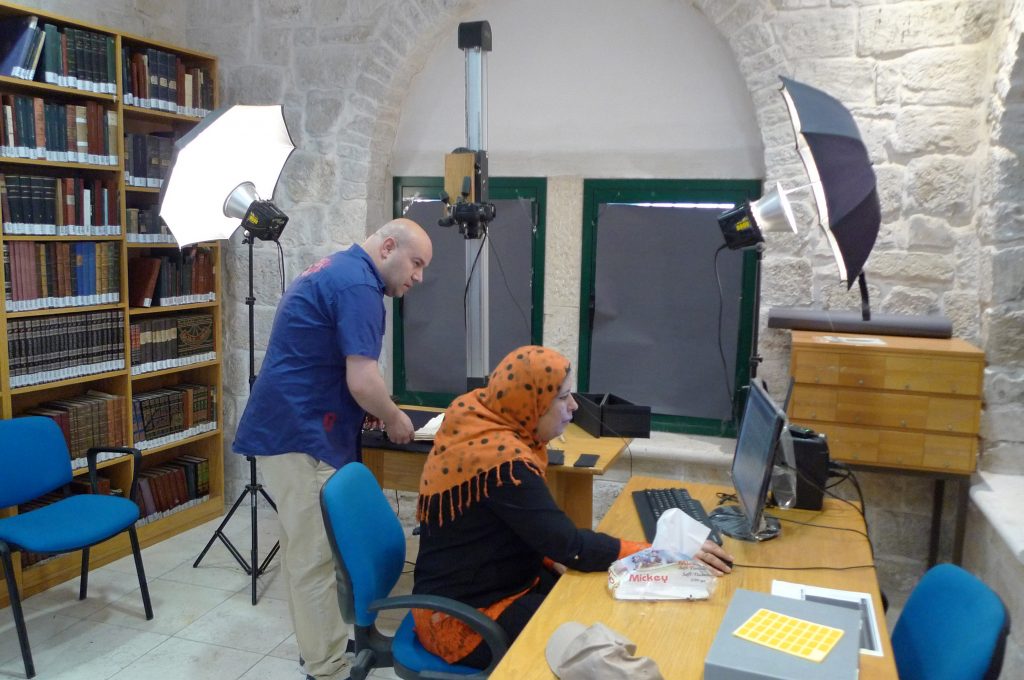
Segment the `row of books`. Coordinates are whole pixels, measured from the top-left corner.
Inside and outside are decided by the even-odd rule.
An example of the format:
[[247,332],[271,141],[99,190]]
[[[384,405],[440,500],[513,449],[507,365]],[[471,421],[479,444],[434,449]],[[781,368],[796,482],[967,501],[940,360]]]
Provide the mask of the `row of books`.
[[163,219],[159,217],[158,208],[145,209],[129,208],[126,211],[126,240],[131,243],[177,243],[173,235],[172,235]]
[[169,461],[165,464],[148,468],[139,473],[134,500],[139,508],[140,518],[136,525],[141,525],[195,505],[205,501],[209,495],[209,463],[207,459],[190,455],[183,455]]
[[177,55],[153,48],[137,49],[123,46],[122,59],[123,104],[162,110],[185,115],[203,117],[213,108],[213,96],[214,84],[209,69],[199,66],[189,66]]
[[82,104],[67,104],[59,100],[49,101],[37,96],[0,93],[4,113],[0,121],[0,155],[8,157],[94,164],[108,166],[118,164],[117,140],[120,133],[116,111],[107,109],[99,102],[87,101]]
[[16,235],[97,236],[114,236],[120,234],[118,183],[115,178],[60,177],[6,174],[0,173],[0,216],[5,234]]
[[116,93],[116,53],[114,37],[74,27],[60,27],[46,22],[42,28],[44,35],[41,64],[37,69],[36,78],[50,84],[92,92],[111,94]]
[[96,242],[49,242],[13,241],[3,243],[5,309],[9,312],[29,311],[39,309],[116,303],[120,301],[120,244],[114,241]]
[[214,260],[212,253],[208,248],[192,247],[178,250],[166,255],[133,257],[128,260],[129,284],[129,304],[134,307],[167,306],[211,302],[215,299]]
[[0,75],[29,80],[33,79],[37,63],[42,50],[43,32],[38,23],[38,17],[34,15],[5,17],[0,21]]
[[128,133],[125,137],[125,181],[129,186],[160,188],[169,171],[173,152],[174,138],[156,134]]
[[8,320],[8,349],[11,388],[63,380],[99,373],[124,369],[124,310],[117,309],[104,311],[45,316]]
[[191,383],[184,383],[132,395],[132,423],[135,446],[141,450],[162,446],[189,438],[216,428],[216,386]]
[[72,27],[61,27],[48,23],[39,26],[39,17],[32,15],[4,17],[0,21],[0,75],[29,80],[37,79],[47,83],[92,92],[114,94],[116,90],[115,45],[113,36]]
[[133,375],[179,367],[215,359],[214,326],[213,314],[207,313],[198,313],[133,320],[130,325],[130,358]]
[[125,397],[96,390],[90,390],[79,396],[45,402],[27,410],[21,415],[38,415],[50,418],[60,427],[68,446],[73,468],[87,467],[86,452],[94,446],[126,446],[125,410]]

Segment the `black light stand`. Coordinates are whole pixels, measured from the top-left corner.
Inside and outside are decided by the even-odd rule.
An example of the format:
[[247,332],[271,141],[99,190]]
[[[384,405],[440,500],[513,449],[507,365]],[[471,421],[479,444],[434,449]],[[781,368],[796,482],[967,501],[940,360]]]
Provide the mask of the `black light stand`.
[[[219,538],[246,573],[252,580],[252,604],[257,605],[257,578],[263,574],[280,547],[278,540],[258,568],[258,527],[257,504],[258,496],[262,495],[272,508],[277,512],[277,506],[257,479],[256,460],[255,456],[246,456],[250,469],[250,480],[212,536],[192,566],[197,568],[215,540]],[[251,511],[251,560],[247,561],[224,533],[223,530],[245,498],[249,498]],[[254,295],[253,248],[255,237],[247,229],[244,233],[243,243],[248,244],[248,296],[245,301],[248,308],[249,353],[249,385],[250,393],[256,378],[255,366]]]

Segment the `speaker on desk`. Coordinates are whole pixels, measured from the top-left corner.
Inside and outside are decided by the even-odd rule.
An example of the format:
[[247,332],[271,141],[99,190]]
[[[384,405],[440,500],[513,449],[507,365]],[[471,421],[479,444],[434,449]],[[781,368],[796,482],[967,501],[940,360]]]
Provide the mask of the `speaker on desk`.
[[792,436],[795,460],[798,471],[796,500],[794,507],[801,509],[821,510],[823,501],[823,490],[828,479],[829,457],[828,443],[825,436],[808,428],[790,425],[789,429]]

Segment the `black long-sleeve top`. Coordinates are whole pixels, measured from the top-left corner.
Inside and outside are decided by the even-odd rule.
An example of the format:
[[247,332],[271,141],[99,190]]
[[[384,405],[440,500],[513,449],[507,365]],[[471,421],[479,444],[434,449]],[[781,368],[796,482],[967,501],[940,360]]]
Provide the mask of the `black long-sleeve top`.
[[[511,475],[521,483],[514,485],[509,478],[509,466],[503,465],[487,474],[487,493],[452,518],[446,501],[442,510],[445,522],[439,527],[435,521],[421,524],[419,551],[415,569],[414,593],[444,595],[478,608],[485,607],[531,586],[543,567],[543,558],[548,557],[578,571],[602,571],[617,559],[620,549],[620,540],[602,533],[577,528],[555,503],[543,479],[523,463],[516,461],[511,465]],[[496,484],[500,473],[502,485]]]

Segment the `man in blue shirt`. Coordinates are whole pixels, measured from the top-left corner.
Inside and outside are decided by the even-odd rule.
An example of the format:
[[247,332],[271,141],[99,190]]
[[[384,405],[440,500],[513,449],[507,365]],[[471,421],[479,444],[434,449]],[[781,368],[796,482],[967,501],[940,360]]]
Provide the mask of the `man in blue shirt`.
[[394,404],[378,367],[385,327],[384,296],[399,297],[421,281],[433,254],[429,235],[413,221],[402,218],[386,223],[363,243],[324,258],[304,271],[289,287],[278,306],[265,357],[239,424],[232,450],[240,454],[261,456],[264,481],[277,503],[280,526],[281,559],[298,646],[310,678],[331,678],[344,667],[348,628],[341,617],[336,594],[333,560],[319,506],[319,490],[337,468],[360,457],[359,436],[366,412],[382,421],[392,442],[410,442],[414,429],[409,418]]

